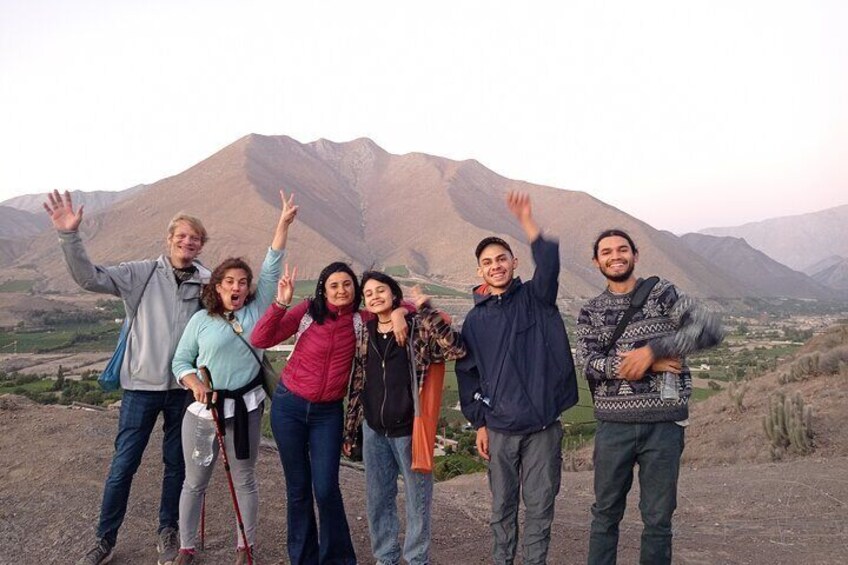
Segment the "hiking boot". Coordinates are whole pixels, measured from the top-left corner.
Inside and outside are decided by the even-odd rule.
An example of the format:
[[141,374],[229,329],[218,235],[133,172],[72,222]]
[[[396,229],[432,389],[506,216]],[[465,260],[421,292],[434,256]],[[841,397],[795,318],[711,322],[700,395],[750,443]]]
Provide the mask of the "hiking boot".
[[97,545],[78,561],[77,560],[77,565],[102,565],[110,562],[113,556],[112,547],[109,542],[102,538],[97,540]]
[[158,565],[173,565],[174,561],[179,553],[179,530],[172,527],[166,527],[159,533],[157,543],[157,550],[159,554]]
[[[239,547],[237,551],[236,565],[248,565],[247,551],[243,548]],[[257,564],[257,557],[256,553],[255,546],[251,546],[250,551],[252,562],[255,565]]]
[[190,565],[195,563],[196,557],[196,551],[193,549],[180,549],[178,554],[176,558],[173,562],[173,565]]

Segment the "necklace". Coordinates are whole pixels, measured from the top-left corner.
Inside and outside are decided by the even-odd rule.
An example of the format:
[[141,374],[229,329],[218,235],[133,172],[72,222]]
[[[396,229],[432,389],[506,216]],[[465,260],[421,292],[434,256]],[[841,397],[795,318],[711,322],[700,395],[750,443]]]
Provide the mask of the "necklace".
[[[378,320],[377,322],[378,328],[377,332],[381,334],[384,340],[389,338],[388,337],[391,333],[393,329],[393,324],[391,320],[385,322]],[[386,333],[379,329],[381,325],[383,326],[388,325]]]
[[240,323],[238,319],[235,318],[234,312],[227,312],[224,316],[225,318],[231,326],[233,330],[237,335],[241,335],[243,332],[243,328]]

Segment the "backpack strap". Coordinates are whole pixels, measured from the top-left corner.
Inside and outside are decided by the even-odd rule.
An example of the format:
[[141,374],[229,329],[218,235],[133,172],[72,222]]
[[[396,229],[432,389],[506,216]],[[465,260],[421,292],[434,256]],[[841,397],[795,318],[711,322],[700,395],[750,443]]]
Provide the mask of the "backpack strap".
[[617,341],[621,336],[635,313],[641,310],[651,292],[659,281],[659,277],[653,276],[641,281],[636,287],[631,298],[630,306],[625,312],[617,325],[611,338],[605,350],[605,355],[609,355],[610,352],[614,347]]

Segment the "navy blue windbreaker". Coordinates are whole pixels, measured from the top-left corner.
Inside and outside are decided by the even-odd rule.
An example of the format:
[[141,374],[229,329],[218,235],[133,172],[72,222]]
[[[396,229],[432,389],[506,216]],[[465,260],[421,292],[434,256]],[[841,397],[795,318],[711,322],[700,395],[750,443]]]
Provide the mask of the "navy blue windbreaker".
[[475,304],[463,323],[462,334],[468,350],[466,357],[457,361],[456,368],[462,412],[475,428],[485,426],[489,429],[510,434],[526,434],[544,429],[556,420],[562,412],[577,403],[578,397],[574,366],[568,339],[556,302],[560,266],[558,242],[545,240],[540,236],[530,245],[536,268],[533,279],[525,283],[516,277],[506,292],[500,295],[481,294],[475,289]]

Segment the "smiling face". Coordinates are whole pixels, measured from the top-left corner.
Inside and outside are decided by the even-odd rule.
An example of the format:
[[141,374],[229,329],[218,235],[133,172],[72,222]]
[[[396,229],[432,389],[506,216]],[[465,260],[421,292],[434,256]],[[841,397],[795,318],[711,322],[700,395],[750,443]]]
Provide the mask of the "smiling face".
[[179,221],[176,225],[172,233],[168,235],[167,242],[168,256],[172,266],[180,268],[188,267],[201,252],[203,245],[203,240],[200,234],[188,223],[184,221]]
[[491,294],[500,294],[506,291],[513,279],[515,269],[517,266],[518,262],[507,249],[500,245],[496,244],[490,244],[482,250],[478,259],[478,266],[477,273],[490,288]]
[[216,290],[219,296],[224,309],[230,311],[236,311],[243,307],[249,294],[249,286],[248,273],[242,269],[228,269],[224,274],[220,283],[216,284]]
[[602,239],[598,242],[597,257],[592,260],[605,277],[613,283],[621,283],[627,281],[632,277],[635,266],[638,261],[638,253],[634,253],[626,238],[619,236],[610,236]]
[[352,304],[354,297],[355,291],[353,279],[345,272],[335,272],[328,277],[325,283],[324,287],[326,299],[329,304],[339,308]]
[[393,308],[393,304],[395,297],[390,288],[387,284],[375,279],[369,279],[365,284],[363,288],[364,303],[367,310],[377,315],[390,313]]

